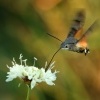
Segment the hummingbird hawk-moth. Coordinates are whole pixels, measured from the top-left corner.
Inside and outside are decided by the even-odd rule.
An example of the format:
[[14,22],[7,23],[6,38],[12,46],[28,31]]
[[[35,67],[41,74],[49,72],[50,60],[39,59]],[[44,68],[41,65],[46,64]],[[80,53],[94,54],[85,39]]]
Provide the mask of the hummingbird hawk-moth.
[[94,26],[95,26],[96,21],[94,21],[92,25],[88,28],[84,34],[82,34],[82,35],[79,39],[75,38],[78,36],[76,35],[80,33],[78,32],[82,32],[83,27],[85,20],[85,12],[84,11],[80,11],[76,14],[76,18],[74,19],[69,32],[66,39],[63,41],[62,41],[56,37],[51,35],[52,34],[47,34],[57,39],[62,42],[60,46],[60,49],[66,49],[70,51],[73,51],[79,53],[84,53],[85,55],[90,52],[89,51],[89,50],[86,39],[87,35],[92,31]]
[[89,50],[86,39],[87,35],[92,32],[93,29],[96,23],[96,21],[94,21],[92,25],[86,30],[84,34],[82,34],[82,36],[78,39],[77,40],[77,35],[80,33],[82,33],[83,28],[85,20],[85,11],[81,10],[82,11],[77,12],[76,16],[72,23],[71,27],[66,39],[63,41],[62,41],[56,37],[48,33],[47,34],[53,37],[54,38],[55,38],[60,41],[61,41],[61,43],[60,47],[54,54],[50,62],[50,64],[52,60],[56,54],[60,49],[67,49],[67,50],[79,53],[84,53],[86,56],[88,52],[89,53],[90,50]]

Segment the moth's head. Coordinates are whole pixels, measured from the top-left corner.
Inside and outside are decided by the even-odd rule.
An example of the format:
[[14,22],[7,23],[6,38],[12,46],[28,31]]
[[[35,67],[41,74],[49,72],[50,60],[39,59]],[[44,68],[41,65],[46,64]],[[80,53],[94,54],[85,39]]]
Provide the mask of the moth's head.
[[63,49],[67,49],[67,51],[70,47],[70,44],[66,44],[64,41],[61,45],[62,50]]

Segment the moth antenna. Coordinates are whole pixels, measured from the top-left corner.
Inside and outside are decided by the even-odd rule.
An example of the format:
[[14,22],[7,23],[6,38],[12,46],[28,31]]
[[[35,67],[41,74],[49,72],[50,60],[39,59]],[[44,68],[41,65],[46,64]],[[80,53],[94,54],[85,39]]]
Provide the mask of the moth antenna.
[[64,42],[62,41],[58,38],[48,33],[47,32],[48,35],[60,41],[60,42]]
[[53,59],[58,52],[61,48],[59,48],[53,55],[50,61],[45,69],[45,73],[47,71]]

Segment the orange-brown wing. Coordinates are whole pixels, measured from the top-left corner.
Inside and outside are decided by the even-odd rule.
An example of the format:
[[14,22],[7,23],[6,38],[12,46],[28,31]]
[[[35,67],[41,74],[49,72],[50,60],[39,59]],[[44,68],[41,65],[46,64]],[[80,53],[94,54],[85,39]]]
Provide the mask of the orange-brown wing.
[[82,10],[78,12],[76,16],[75,20],[73,20],[73,23],[69,33],[67,37],[73,36],[74,37],[78,32],[79,31],[81,30],[84,24],[85,18],[85,12]]
[[78,41],[76,45],[79,47],[86,48],[88,47],[88,45],[85,37],[83,38],[79,41]]
[[77,44],[83,47],[87,47],[87,43],[86,39],[87,35],[91,33],[93,30],[97,22],[98,21],[94,21],[94,22],[87,30],[81,37],[78,41],[78,43]]
[[74,37],[78,40],[78,38],[79,40],[82,35],[83,31],[83,27],[81,28],[77,31],[77,32]]

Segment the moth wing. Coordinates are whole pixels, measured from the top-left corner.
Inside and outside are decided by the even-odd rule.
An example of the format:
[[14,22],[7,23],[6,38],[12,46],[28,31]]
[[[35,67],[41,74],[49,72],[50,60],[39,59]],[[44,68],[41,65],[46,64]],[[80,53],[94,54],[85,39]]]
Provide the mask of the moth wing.
[[77,44],[83,47],[87,47],[87,38],[86,40],[87,36],[88,35],[91,33],[92,33],[93,30],[96,25],[97,21],[96,19],[93,23],[87,30],[81,37],[77,42]]
[[85,12],[86,11],[83,10],[79,11],[76,15],[75,21],[74,19],[73,22],[71,26],[72,26],[67,37],[67,38],[71,36],[74,37],[78,32],[79,31],[80,31],[84,24],[85,20]]
[[85,40],[83,39],[87,37],[87,35],[88,35],[92,32],[95,26],[96,26],[97,21],[96,19],[93,23],[87,30],[81,37],[78,41],[80,41]]

